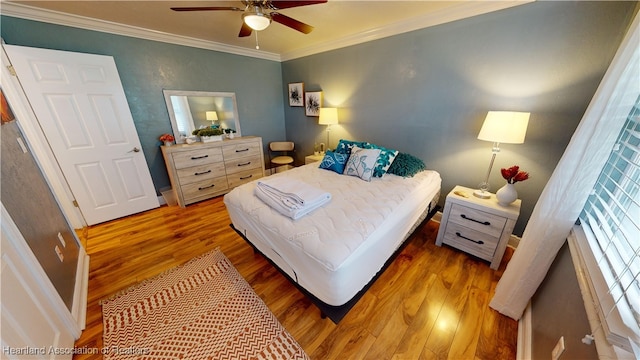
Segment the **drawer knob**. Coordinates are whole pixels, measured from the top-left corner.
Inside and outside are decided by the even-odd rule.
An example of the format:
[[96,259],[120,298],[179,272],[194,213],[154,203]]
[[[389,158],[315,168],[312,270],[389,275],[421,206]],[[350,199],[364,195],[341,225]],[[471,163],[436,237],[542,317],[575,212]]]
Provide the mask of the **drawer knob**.
[[208,155],[205,155],[201,156],[192,156],[191,158],[192,160],[196,160],[206,158],[208,157]]
[[480,240],[474,240],[470,238],[464,236],[459,233],[461,232],[456,232],[456,235],[461,238],[465,240],[470,241],[477,244],[481,245],[484,244],[484,241]]
[[211,184],[211,185],[203,187],[198,187],[198,190],[203,190],[207,189],[212,188],[216,185],[215,184]]
[[197,172],[193,174],[196,175],[196,176],[205,174],[213,172],[211,171],[213,170],[209,170],[202,172]]
[[468,217],[464,214],[461,214],[460,217],[462,217],[464,219],[468,220],[488,226],[491,225],[490,222],[486,221],[481,221]]

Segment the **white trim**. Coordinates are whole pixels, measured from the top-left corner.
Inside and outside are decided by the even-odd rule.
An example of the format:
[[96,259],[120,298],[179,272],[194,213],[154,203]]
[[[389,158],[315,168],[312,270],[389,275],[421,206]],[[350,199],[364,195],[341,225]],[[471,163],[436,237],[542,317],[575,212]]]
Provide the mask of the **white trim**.
[[522,0],[518,1],[477,1],[470,5],[467,1],[456,6],[446,8],[442,10],[394,23],[355,34],[349,35],[342,38],[281,54],[281,61],[291,60],[328,51],[364,43],[404,33],[459,20],[533,2],[536,0]]
[[71,313],[76,322],[78,328],[83,329],[86,327],[86,313],[88,301],[88,292],[89,266],[90,260],[84,248],[80,245],[79,250],[74,291],[74,294]]
[[20,258],[21,263],[25,264],[25,268],[30,272],[29,276],[37,283],[39,290],[47,302],[49,311],[48,314],[57,318],[65,328],[66,331],[78,340],[81,334],[81,330],[75,320],[46,274],[44,270],[33,253],[3,204],[0,203],[1,207],[0,224],[1,231],[3,235],[15,250]]
[[454,21],[533,2],[534,0],[512,0],[508,1],[487,1],[467,2],[432,13],[351,35],[338,39],[281,54],[255,50],[236,46],[153,30],[107,21],[49,10],[13,3],[3,3],[1,11],[3,15],[90,30],[186,46],[281,62],[380,39],[395,35]]
[[532,341],[533,337],[532,326],[532,308],[531,303],[529,303],[522,317],[518,322],[518,328],[517,347],[516,360],[528,360],[532,359]]

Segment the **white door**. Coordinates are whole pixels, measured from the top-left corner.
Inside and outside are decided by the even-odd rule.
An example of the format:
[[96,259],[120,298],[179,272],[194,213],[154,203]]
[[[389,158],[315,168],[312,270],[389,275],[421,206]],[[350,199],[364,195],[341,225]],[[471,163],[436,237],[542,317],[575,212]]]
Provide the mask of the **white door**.
[[22,86],[87,223],[91,225],[154,208],[159,206],[157,197],[128,105],[113,58],[109,56],[86,54],[8,45],[4,46]]

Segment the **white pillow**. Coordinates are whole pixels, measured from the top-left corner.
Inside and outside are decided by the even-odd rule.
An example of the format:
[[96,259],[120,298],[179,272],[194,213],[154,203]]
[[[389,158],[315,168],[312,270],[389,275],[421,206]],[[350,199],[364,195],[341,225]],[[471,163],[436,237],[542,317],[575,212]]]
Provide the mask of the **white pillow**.
[[380,149],[364,149],[354,146],[351,151],[351,153],[344,170],[343,174],[360,177],[362,179],[366,181],[370,181],[373,174],[376,163],[381,151]]

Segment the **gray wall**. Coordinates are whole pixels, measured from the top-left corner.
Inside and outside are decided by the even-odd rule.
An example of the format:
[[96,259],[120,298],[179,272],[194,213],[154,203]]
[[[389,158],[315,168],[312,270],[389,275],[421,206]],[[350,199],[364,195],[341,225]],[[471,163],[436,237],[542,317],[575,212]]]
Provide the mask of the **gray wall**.
[[[1,136],[1,200],[16,225],[68,309],[72,308],[75,285],[75,278],[78,261],[79,247],[75,239],[73,232],[51,191],[35,160],[30,152],[24,152],[16,139],[21,138],[27,143],[18,126],[16,121],[2,124],[0,132]],[[64,257],[64,262],[60,261],[54,249],[57,244]],[[64,247],[58,238],[59,233],[66,242]],[[12,291],[4,288],[3,291]]]
[[532,312],[532,359],[550,359],[552,351],[561,336],[565,337],[565,351],[560,359],[579,359],[584,360],[599,358],[594,344],[586,345],[580,341],[585,335],[591,332],[568,244],[566,242],[558,253],[545,279],[531,300]]
[[[335,146],[339,138],[365,140],[413,154],[424,160],[427,166],[440,172],[443,178],[443,195],[458,184],[474,188],[484,179],[491,155],[491,144],[476,138],[488,110],[511,110],[532,112],[525,143],[521,145],[504,144],[495,162],[490,181],[494,192],[504,184],[499,168],[517,164],[531,175],[530,179],[516,186],[523,205],[514,233],[521,235],[537,200],[577,126],[616,50],[632,17],[634,2],[563,2],[537,2],[362,44],[289,61],[283,63],[283,83],[304,82],[305,91],[323,91],[324,106],[338,107],[340,124],[332,127],[330,148]],[[314,143],[327,142],[326,127],[317,124],[317,117],[306,117],[303,108],[285,105],[287,138],[298,143],[298,156],[312,153]]]
[[182,46],[55,25],[10,17],[1,16],[1,36],[8,44],[78,52],[113,56],[118,70],[156,190],[170,185],[169,179],[159,146],[158,136],[172,131],[162,89],[177,90],[235,92],[237,101],[242,134],[262,136],[265,144],[285,137],[281,69],[281,64],[277,62]]

